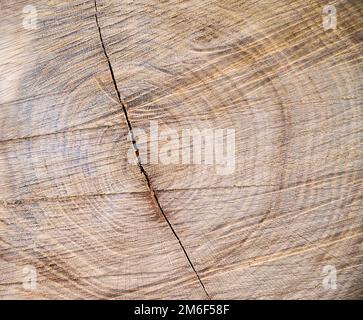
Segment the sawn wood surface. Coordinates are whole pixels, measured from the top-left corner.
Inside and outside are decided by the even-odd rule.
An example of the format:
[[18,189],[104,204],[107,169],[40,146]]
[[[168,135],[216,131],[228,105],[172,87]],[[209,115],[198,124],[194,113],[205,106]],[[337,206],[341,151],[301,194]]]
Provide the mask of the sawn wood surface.
[[[95,0],[31,0],[0,0],[0,299],[363,299],[362,123],[363,81],[362,56],[363,1],[252,0]],[[190,128],[234,129],[235,133],[235,170],[227,175],[217,174],[214,165],[144,163],[130,164],[127,156],[134,145],[129,137],[131,128],[149,128],[151,120],[163,128],[183,129]],[[334,5],[337,11],[337,29],[324,31],[322,9],[327,4]],[[22,8],[31,4],[37,11],[37,29],[24,28],[27,13]],[[332,267],[336,270],[336,288],[327,287],[324,281]],[[31,267],[36,271],[36,287],[29,287],[26,283]]]

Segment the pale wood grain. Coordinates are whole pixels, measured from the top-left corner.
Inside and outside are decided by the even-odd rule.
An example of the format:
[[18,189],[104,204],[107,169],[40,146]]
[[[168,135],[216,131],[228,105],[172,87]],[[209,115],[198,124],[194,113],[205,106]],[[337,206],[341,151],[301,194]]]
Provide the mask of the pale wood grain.
[[[39,15],[39,28],[33,31],[22,28],[22,9],[27,1],[4,1],[0,26],[6,32],[0,43],[0,259],[0,298],[133,299],[137,298],[262,299],[342,299],[363,297],[362,256],[363,225],[362,204],[363,159],[362,150],[362,1],[333,1],[338,13],[338,29],[323,31],[322,8],[326,3],[317,0],[279,1],[200,0],[144,1],[99,0],[79,1],[33,1]],[[236,168],[231,175],[218,175],[214,166],[179,164],[168,165],[143,163],[141,167],[129,163],[127,156],[132,144],[128,136],[130,127],[148,129],[151,120],[158,121],[160,128],[234,128],[236,140]],[[39,284],[35,291],[27,291],[22,286],[24,265],[36,266]],[[323,288],[323,267],[331,264],[337,268],[337,291]]]

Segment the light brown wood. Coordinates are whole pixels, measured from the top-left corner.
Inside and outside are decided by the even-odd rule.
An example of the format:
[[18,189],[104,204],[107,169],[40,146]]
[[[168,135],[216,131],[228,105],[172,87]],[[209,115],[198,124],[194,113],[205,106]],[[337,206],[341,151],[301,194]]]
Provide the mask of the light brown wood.
[[[23,27],[25,0],[1,2],[0,84],[0,298],[81,299],[334,299],[363,298],[362,255],[363,226],[362,203],[362,31],[363,3],[359,1],[331,1],[337,11],[337,30],[325,30],[322,23],[324,2],[315,0],[281,1],[200,0],[144,1],[99,0],[55,1],[36,0],[31,3],[37,11],[37,29],[31,30]],[[218,174],[215,165],[130,163],[129,154],[147,147],[142,142],[132,143],[129,129],[148,129],[151,121],[158,122],[160,129],[233,129],[235,133],[235,169],[228,175]],[[336,289],[325,287],[326,265],[336,269]],[[36,289],[24,286],[28,266],[36,269]]]

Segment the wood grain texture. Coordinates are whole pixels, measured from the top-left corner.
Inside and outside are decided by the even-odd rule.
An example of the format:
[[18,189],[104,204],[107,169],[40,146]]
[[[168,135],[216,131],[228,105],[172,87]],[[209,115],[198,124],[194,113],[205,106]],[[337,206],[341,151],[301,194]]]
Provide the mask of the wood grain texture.
[[[223,0],[126,1],[122,0],[32,1],[38,15],[37,30],[28,30],[22,27],[24,0],[1,2],[0,77],[0,298],[83,299],[281,299],[363,299],[362,130],[362,57],[363,3],[359,1],[331,1],[337,10],[337,30],[325,30],[322,25],[322,9],[326,2],[314,0],[255,1]],[[151,120],[159,123],[160,128],[173,128],[180,131],[186,128],[235,129],[236,169],[229,175],[217,174],[214,165],[143,163],[138,166],[129,163],[128,154],[133,147],[129,129],[140,128],[148,130]],[[24,289],[23,266],[34,266],[37,272],[37,287],[33,290]],[[337,269],[337,289],[324,288],[324,267],[331,265]]]

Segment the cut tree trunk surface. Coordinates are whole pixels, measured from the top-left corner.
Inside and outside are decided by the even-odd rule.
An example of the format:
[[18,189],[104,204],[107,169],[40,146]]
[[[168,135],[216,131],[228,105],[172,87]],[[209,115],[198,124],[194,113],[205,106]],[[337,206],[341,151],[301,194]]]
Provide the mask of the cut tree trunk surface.
[[[326,30],[323,25],[325,2],[314,0],[255,1],[229,0],[147,0],[31,1],[1,0],[0,84],[0,298],[61,299],[329,299],[363,298],[362,125],[362,53],[363,1],[330,1],[336,9],[336,29]],[[160,158],[155,160],[151,144],[157,140],[141,141],[135,132],[139,129],[147,131],[156,123],[161,131],[171,128],[179,134],[187,129],[232,131],[235,145],[235,164],[229,173],[214,164],[182,163],[181,157],[169,165],[162,161],[170,155],[162,145],[158,150]],[[182,155],[186,148],[180,143],[173,152]],[[146,150],[148,159],[141,159],[141,150]],[[36,28],[31,24],[36,16]]]

